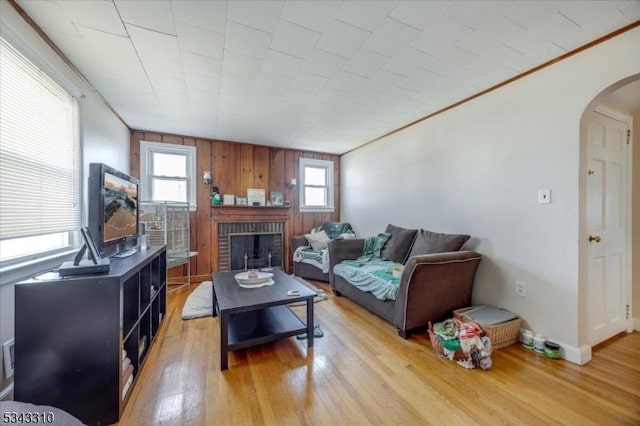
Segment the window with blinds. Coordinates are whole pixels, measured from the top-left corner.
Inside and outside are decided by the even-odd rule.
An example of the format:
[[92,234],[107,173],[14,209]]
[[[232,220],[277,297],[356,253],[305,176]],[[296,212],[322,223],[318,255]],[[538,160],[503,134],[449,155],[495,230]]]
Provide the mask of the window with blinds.
[[81,171],[79,137],[78,103],[76,99],[4,40],[0,38],[0,131],[0,262],[37,258],[43,254],[49,254],[53,251],[68,248],[71,243],[70,232],[80,228],[80,179]]

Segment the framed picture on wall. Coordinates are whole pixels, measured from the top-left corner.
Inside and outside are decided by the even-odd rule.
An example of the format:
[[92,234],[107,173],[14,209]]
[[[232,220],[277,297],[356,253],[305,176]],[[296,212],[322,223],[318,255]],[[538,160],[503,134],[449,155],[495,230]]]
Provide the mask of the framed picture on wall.
[[236,205],[240,205],[244,206],[248,205],[248,201],[246,197],[236,197],[235,202],[236,200]]
[[284,203],[284,195],[282,191],[270,191],[270,200],[272,205],[275,206],[282,206]]
[[266,202],[266,197],[264,189],[250,188],[247,191],[248,204],[254,206],[264,206]]

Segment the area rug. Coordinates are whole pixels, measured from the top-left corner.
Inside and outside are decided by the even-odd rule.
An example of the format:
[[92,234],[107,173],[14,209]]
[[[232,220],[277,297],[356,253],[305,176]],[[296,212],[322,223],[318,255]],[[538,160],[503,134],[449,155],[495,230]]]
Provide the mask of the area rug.
[[203,317],[212,315],[213,311],[213,296],[212,292],[213,290],[211,281],[204,281],[188,296],[182,311],[182,319],[185,320]]
[[[182,312],[182,319],[185,320],[204,317],[213,315],[212,281],[204,281],[187,297]],[[296,276],[291,276],[296,280],[318,294],[314,299],[314,303],[327,299],[327,295],[323,290],[316,287],[301,278]],[[301,306],[307,302],[290,303],[289,306]]]

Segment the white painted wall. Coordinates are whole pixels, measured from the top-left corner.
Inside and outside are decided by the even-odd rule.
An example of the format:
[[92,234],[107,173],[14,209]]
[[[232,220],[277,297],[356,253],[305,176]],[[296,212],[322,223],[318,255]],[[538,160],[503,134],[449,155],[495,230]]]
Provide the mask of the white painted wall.
[[[86,96],[81,103],[81,135],[85,176],[83,181],[86,185],[86,174],[89,162],[104,162],[126,173],[129,169],[129,130],[44,42],[22,19],[6,1],[2,0],[0,6],[1,35],[11,42],[28,57],[37,62],[70,90],[77,94],[82,94]],[[0,343],[7,341],[14,335],[14,286],[10,284],[0,285]],[[9,382],[4,377],[4,368],[0,367],[0,394]],[[40,271],[35,268],[26,272],[28,277]],[[4,364],[0,352],[0,366]]]
[[[473,301],[507,308],[521,315],[529,328],[554,340],[575,351],[586,342],[579,341],[578,325],[579,260],[578,256],[579,204],[580,119],[586,107],[600,92],[621,79],[640,72],[640,27],[472,101],[343,156],[341,160],[341,190],[342,220],[352,223],[360,235],[367,236],[383,230],[387,223],[408,227],[419,227],[440,232],[468,233],[474,238],[465,246],[484,254],[474,288]],[[552,189],[552,204],[538,205],[536,192],[541,188]],[[519,279],[528,283],[528,294],[525,298],[515,295],[515,284]],[[577,360],[579,355],[571,352],[567,357]]]

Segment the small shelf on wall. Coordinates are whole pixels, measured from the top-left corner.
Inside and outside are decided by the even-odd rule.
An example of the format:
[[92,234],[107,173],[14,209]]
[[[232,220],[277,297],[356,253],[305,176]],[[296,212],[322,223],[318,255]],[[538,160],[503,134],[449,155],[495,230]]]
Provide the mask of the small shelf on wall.
[[238,205],[212,205],[211,207],[212,209],[216,209],[220,208],[223,209],[231,209],[235,208],[242,209],[288,209],[292,207],[290,206],[260,206]]

